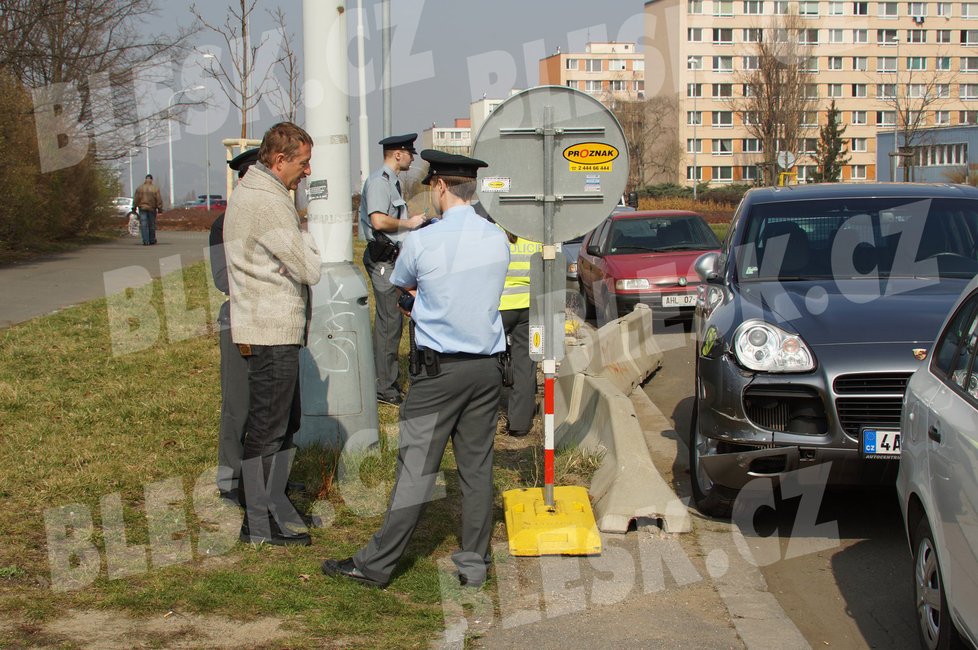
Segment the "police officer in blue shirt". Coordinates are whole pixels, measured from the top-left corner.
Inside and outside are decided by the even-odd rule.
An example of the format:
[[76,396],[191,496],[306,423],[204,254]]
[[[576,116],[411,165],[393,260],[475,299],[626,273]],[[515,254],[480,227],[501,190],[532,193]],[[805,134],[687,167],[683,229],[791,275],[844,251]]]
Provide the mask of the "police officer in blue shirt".
[[431,164],[423,183],[430,185],[432,200],[442,219],[405,237],[391,280],[395,285],[416,294],[410,317],[414,320],[420,365],[412,372],[410,388],[400,414],[400,444],[395,483],[382,527],[352,558],[325,560],[321,569],[327,575],[345,577],[371,586],[386,587],[427,503],[431,498],[447,442],[452,441],[462,489],[462,549],[453,555],[460,584],[478,587],[485,581],[490,552],[493,498],[492,463],[501,375],[500,355],[505,349],[505,333],[498,308],[509,262],[509,241],[501,229],[476,214],[468,202],[474,194],[477,171],[487,163],[463,156],[425,149],[420,156]]
[[409,169],[416,153],[414,145],[417,133],[387,137],[379,142],[384,147],[384,165],[368,177],[363,186],[359,210],[359,234],[368,243],[362,260],[372,283],[376,306],[373,337],[377,400],[383,403],[399,405],[402,401],[398,360],[398,352],[403,326],[403,317],[397,306],[398,292],[389,279],[401,244],[406,234],[426,223],[424,215],[409,216],[406,202],[402,196],[397,174]]

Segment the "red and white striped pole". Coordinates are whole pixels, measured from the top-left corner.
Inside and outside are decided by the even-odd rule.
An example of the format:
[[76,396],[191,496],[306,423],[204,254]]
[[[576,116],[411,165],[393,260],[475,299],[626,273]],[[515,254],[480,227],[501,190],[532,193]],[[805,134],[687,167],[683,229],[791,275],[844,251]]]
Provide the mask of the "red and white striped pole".
[[543,360],[544,368],[545,383],[544,396],[544,431],[545,439],[544,460],[545,464],[544,478],[545,482],[544,491],[545,503],[547,507],[551,509],[555,507],[554,494],[555,472],[555,396],[556,362],[553,358]]

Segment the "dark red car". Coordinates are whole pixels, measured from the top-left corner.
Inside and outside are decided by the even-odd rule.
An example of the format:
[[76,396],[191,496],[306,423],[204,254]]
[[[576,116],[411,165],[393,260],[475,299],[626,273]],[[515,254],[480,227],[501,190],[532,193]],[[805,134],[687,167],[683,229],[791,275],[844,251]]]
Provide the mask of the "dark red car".
[[596,312],[602,323],[632,311],[639,301],[651,307],[656,318],[681,316],[691,318],[696,302],[699,279],[693,267],[694,262],[702,253],[719,250],[720,244],[715,234],[702,217],[694,212],[662,210],[613,214],[584,238],[578,257],[578,283],[587,305],[589,316]]

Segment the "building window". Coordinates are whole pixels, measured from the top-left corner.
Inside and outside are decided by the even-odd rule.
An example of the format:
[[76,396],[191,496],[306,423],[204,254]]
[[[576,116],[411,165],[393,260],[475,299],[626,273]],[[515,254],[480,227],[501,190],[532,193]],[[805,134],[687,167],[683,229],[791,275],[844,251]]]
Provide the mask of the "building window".
[[585,59],[585,71],[591,73],[602,72],[602,59]]
[[867,84],[863,83],[856,84],[851,84],[851,93],[852,97],[863,98],[867,96]]
[[934,166],[964,165],[968,163],[967,143],[955,143],[951,144],[942,144],[913,146],[914,162],[915,166],[927,167]]
[[817,152],[818,138],[808,137],[799,139],[799,151],[802,153],[811,154]]
[[627,92],[626,82],[623,80],[610,80],[609,83],[609,90],[613,92]]
[[719,83],[717,84],[713,84],[713,98],[728,98],[732,97],[732,83]]
[[926,57],[915,56],[913,57],[907,57],[907,70],[926,70]]
[[732,155],[732,139],[712,139],[712,153],[715,155]]
[[748,138],[742,140],[742,148],[744,153],[762,153],[763,151],[761,140],[756,138]]
[[840,0],[830,0],[829,5],[829,15],[835,16],[839,16],[844,15],[844,3]]
[[819,95],[818,90],[818,85],[814,83],[804,84],[803,89],[803,96],[808,99],[817,99]]
[[714,16],[733,16],[733,0],[714,0],[713,4]]
[[713,42],[715,44],[732,44],[733,41],[732,36],[732,28],[715,28],[712,30]]
[[853,2],[853,15],[868,15],[868,2],[862,1]]
[[756,166],[752,165],[745,165],[740,167],[741,175],[741,179],[745,181],[756,181],[758,178],[758,170]]
[[638,60],[632,60],[632,71],[645,71],[645,62],[643,58]]
[[732,111],[713,111],[712,118],[712,125],[715,127],[728,128],[733,126]]
[[868,64],[868,57],[862,56],[852,57],[852,65],[854,71],[866,71]]
[[936,13],[939,16],[948,17],[952,16],[952,2],[937,2]]
[[753,85],[748,84],[742,84],[742,93],[743,97],[752,97],[756,96]]
[[951,60],[949,56],[939,56],[935,58],[935,69],[942,71],[947,71],[951,70]]
[[827,91],[828,97],[833,98],[841,98],[843,95],[843,85],[840,83],[827,84]]
[[817,166],[813,165],[799,165],[796,169],[798,174],[797,179],[799,183],[806,183],[811,182],[817,170]]
[[973,19],[978,18],[978,3],[962,3],[962,17],[968,19]]
[[876,96],[880,99],[892,99],[896,97],[896,84],[877,84]]
[[925,84],[913,83],[907,85],[907,93],[908,97],[913,98],[925,98],[927,94],[927,88]]
[[908,31],[908,35],[907,42],[912,43],[926,43],[926,30],[920,29],[913,29]]
[[645,92],[644,80],[637,80],[632,82],[632,91],[640,98],[644,98]]
[[788,0],[774,0],[773,4],[774,14],[777,15],[787,15],[789,12],[789,4]]
[[747,55],[742,58],[742,64],[744,70],[755,70],[759,69],[759,56],[755,55]]
[[877,57],[877,72],[887,72],[892,73],[897,71],[897,57]]
[[703,14],[703,0],[687,0],[687,10],[689,14]]
[[855,164],[851,166],[851,180],[866,180],[866,165],[862,164]]
[[728,182],[732,181],[732,166],[712,166],[712,180],[718,182]]
[[927,14],[927,2],[908,2],[908,14],[913,17],[925,17]]
[[896,18],[898,14],[898,3],[894,2],[878,2],[878,17],[883,18]]
[[839,56],[830,56],[827,61],[827,65],[829,70],[843,70],[843,57]]
[[844,43],[844,29],[829,29],[829,43]]
[[801,69],[810,72],[818,72],[819,68],[818,63],[819,60],[817,56],[812,56],[807,58],[807,60],[802,63]]
[[933,86],[936,97],[941,98],[950,98],[950,84],[946,83],[938,83]]
[[978,44],[978,30],[961,30],[961,43],[966,46],[972,46]]
[[763,0],[744,0],[743,5],[743,12],[747,15],[763,15]]
[[801,117],[801,126],[805,127],[810,126],[818,126],[818,111],[803,111]]
[[852,138],[850,147],[852,152],[867,152],[867,138]]
[[818,29],[800,29],[798,35],[800,44],[818,44]]
[[687,40],[690,42],[702,42],[702,28],[688,28],[688,33]]
[[733,72],[733,56],[715,56],[712,58],[713,70],[715,72]]
[[627,67],[625,60],[608,60],[608,71],[612,72],[616,72],[625,71]]
[[978,124],[978,110],[969,110],[965,111],[959,111],[959,124]]
[[896,124],[894,111],[876,111],[876,122],[877,126],[885,126],[892,127]]
[[702,125],[702,111],[687,111],[687,125]]
[[574,58],[568,58],[565,62],[565,69],[570,70],[578,70],[579,66],[578,59]]
[[763,28],[743,28],[742,33],[743,41],[750,43],[758,43],[762,42],[763,34]]
[[858,44],[863,43],[868,43],[868,29],[853,29],[853,42]]
[[591,94],[598,94],[602,92],[602,80],[586,80],[585,85],[584,92]]
[[978,84],[960,84],[960,95],[961,99],[965,99],[969,100],[974,99],[978,99]]
[[961,72],[978,72],[978,56],[973,56],[969,57],[961,57]]
[[878,45],[896,45],[898,37],[896,29],[878,29],[876,32]]
[[806,17],[814,17],[819,15],[819,2],[816,0],[800,0],[798,4],[799,8],[799,15]]
[[687,69],[692,70],[698,70],[702,69],[702,56],[691,56],[687,58]]
[[863,125],[867,124],[867,118],[866,111],[852,111],[851,116],[851,123],[855,125]]
[[687,139],[687,153],[702,153],[702,139],[696,138],[698,139]]
[[750,126],[751,125],[758,125],[760,122],[759,113],[756,111],[745,111],[742,116],[744,125]]
[[936,110],[935,113],[935,125],[950,125],[950,111],[946,110]]
[[578,84],[576,80],[570,80],[566,81],[566,86],[570,88],[577,89],[578,89]]
[[951,43],[951,30],[947,29],[942,29],[940,30],[935,30],[935,38],[937,43],[942,43],[947,44]]
[[687,86],[687,97],[702,97],[702,83],[688,83]]
[[687,166],[686,171],[686,177],[689,182],[695,180],[698,182],[702,181],[702,177],[703,167],[699,166],[694,167],[692,166]]

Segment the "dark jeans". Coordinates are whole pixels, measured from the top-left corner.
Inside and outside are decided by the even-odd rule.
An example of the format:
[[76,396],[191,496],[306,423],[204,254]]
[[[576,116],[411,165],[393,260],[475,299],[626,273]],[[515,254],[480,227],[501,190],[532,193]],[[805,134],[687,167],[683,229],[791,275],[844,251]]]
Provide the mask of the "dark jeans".
[[156,219],[157,215],[155,210],[145,210],[139,209],[140,231],[143,244],[152,244],[156,243]]
[[242,458],[242,478],[249,519],[253,519],[251,515],[265,509],[275,515],[283,507],[292,514],[292,509],[285,495],[285,488],[294,455],[292,437],[299,427],[301,414],[298,378],[300,345],[282,345],[268,346],[252,345],[252,355],[247,357],[249,404]]

